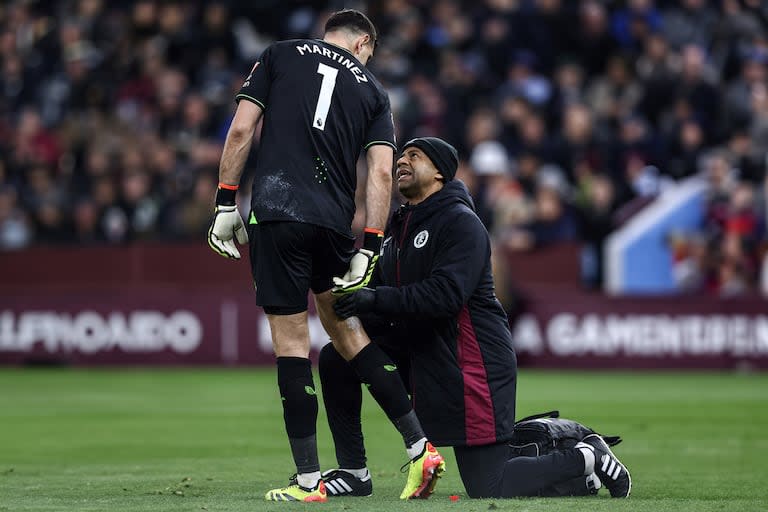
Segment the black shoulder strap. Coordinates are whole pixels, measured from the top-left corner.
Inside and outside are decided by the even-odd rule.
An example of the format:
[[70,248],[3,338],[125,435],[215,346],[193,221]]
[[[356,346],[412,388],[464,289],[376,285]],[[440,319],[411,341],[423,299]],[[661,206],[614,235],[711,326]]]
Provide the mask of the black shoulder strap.
[[558,410],[554,410],[546,412],[532,415],[524,418],[518,421],[517,423],[532,420],[544,418],[557,418],[561,415]]

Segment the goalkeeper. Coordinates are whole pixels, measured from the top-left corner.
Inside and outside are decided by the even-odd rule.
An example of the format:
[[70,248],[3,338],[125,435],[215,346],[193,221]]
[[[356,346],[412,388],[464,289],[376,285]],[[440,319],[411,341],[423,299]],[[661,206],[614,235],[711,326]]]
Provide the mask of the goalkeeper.
[[[309,357],[308,293],[311,289],[320,318],[339,353],[365,383],[402,435],[410,461],[408,479],[401,498],[427,497],[444,466],[442,458],[426,440],[398,373],[385,370],[393,365],[383,351],[369,340],[357,319],[342,320],[334,314],[332,288],[338,293],[349,293],[367,284],[382,246],[382,230],[389,212],[395,143],[391,109],[387,94],[365,65],[374,52],[377,34],[374,26],[363,13],[349,8],[332,14],[325,25],[325,38],[277,42],[266,48],[236,96],[238,104],[221,157],[215,217],[208,234],[208,245],[222,256],[239,260],[240,254],[234,239],[243,244],[250,239],[250,260],[257,301],[268,317],[277,364],[277,376],[285,425],[297,473],[288,486],[267,491],[265,498],[270,501],[324,502],[328,498],[321,478],[316,439],[318,405]],[[368,167],[366,195],[367,226],[363,247],[356,252],[350,227],[355,210],[356,162],[363,148]],[[236,206],[236,192],[257,128],[262,121],[260,148],[257,155],[247,232]]]
[[[396,169],[397,187],[408,202],[393,215],[371,286],[340,298],[333,308],[343,319],[360,315],[370,335],[393,356],[411,391],[415,410],[433,444],[453,446],[461,478],[469,497],[508,497],[546,495],[553,485],[574,479],[590,477],[594,471],[614,497],[627,497],[630,490],[629,473],[598,435],[588,436],[577,447],[536,457],[510,457],[508,445],[514,426],[517,364],[506,314],[495,295],[491,271],[491,248],[488,234],[475,212],[472,201],[463,183],[453,179],[457,169],[457,151],[443,140],[431,137],[414,139],[405,144]],[[361,390],[360,382],[331,343],[323,348],[320,355],[320,376],[328,419],[335,444],[338,468],[323,473],[330,495],[363,495],[372,493],[372,483],[368,474],[360,422]]]

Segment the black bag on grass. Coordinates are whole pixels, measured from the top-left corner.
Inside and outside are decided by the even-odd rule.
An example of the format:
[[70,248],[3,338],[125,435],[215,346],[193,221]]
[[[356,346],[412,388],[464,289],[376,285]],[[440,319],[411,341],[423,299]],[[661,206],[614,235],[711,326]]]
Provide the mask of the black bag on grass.
[[[509,444],[511,457],[522,456],[534,456],[545,455],[553,451],[573,448],[579,442],[588,435],[597,433],[592,429],[573,420],[561,418],[558,410],[547,412],[526,417],[516,422],[512,438]],[[593,478],[582,476],[556,485],[542,491],[541,495],[549,497],[558,496],[579,496],[597,494],[599,487]],[[615,446],[622,441],[620,436],[605,436],[599,433],[609,446]]]

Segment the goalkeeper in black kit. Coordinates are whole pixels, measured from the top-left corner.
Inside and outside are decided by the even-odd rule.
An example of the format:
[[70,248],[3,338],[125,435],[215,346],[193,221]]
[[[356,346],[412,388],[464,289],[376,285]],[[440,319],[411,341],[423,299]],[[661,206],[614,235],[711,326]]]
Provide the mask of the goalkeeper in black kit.
[[[468,495],[474,498],[492,497],[547,496],[556,484],[578,478],[590,479],[596,475],[613,497],[628,497],[631,486],[630,474],[598,434],[588,435],[573,448],[535,457],[512,457],[509,444],[514,428],[517,364],[506,314],[496,297],[491,272],[491,248],[488,234],[475,212],[472,201],[463,183],[454,179],[458,163],[456,150],[442,139],[427,137],[406,142],[396,168],[397,187],[407,202],[392,215],[382,254],[369,286],[341,298],[333,308],[343,318],[359,316],[373,339],[391,355],[410,390],[415,411],[431,441],[436,445],[453,446],[460,475]],[[320,356],[320,378],[339,468],[323,473],[330,495],[364,495],[373,492],[367,468],[360,421],[361,389],[359,378],[331,344],[325,345]]]
[[[388,370],[393,363],[377,345],[371,343],[358,319],[340,319],[332,310],[337,295],[352,292],[367,284],[379,254],[390,203],[395,141],[389,98],[366,65],[375,50],[377,33],[373,23],[361,12],[349,9],[333,13],[326,23],[324,38],[281,41],[270,45],[255,64],[236,97],[238,104],[221,157],[215,216],[207,237],[212,250],[231,259],[241,258],[235,240],[241,244],[250,241],[249,254],[257,304],[263,308],[269,322],[277,365],[277,377],[286,431],[297,473],[287,486],[269,490],[264,497],[270,501],[326,502],[326,487],[321,477],[316,438],[318,403],[309,359],[308,292],[312,291],[319,316],[339,355],[348,362],[354,374],[368,385],[374,397],[402,435],[409,460],[407,481],[400,497],[404,499],[428,497],[445,465],[442,457],[428,441],[410,403],[400,375]],[[355,211],[356,161],[363,151],[368,168],[366,191],[366,227],[364,245],[356,251],[351,226]],[[257,127],[262,120],[261,143],[256,158],[250,210],[245,224],[236,206],[236,193]]]

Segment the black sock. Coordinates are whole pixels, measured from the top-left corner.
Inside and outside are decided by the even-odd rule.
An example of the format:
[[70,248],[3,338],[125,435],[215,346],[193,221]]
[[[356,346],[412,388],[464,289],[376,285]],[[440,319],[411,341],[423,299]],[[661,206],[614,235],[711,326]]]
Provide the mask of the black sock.
[[320,467],[317,451],[317,444],[316,435],[314,434],[304,438],[289,437],[290,446],[294,461],[297,469],[297,473],[309,473],[319,471]]
[[298,474],[319,471],[320,467],[317,453],[316,434],[316,424],[318,412],[318,404],[311,371],[311,363],[309,359],[297,357],[277,357],[278,382],[283,408],[285,425]]
[[402,435],[406,447],[409,448],[422,438],[426,437],[413,408],[408,413],[394,420],[393,423]]
[[425,436],[418,420],[413,412],[405,387],[396,367],[389,357],[375,344],[370,343],[357,354],[350,362],[353,368],[362,381],[367,384],[372,395],[398,430],[402,435],[407,447],[411,446],[415,441]]
[[336,456],[339,467],[347,469],[361,469],[366,467],[366,460],[361,422],[361,415],[362,393],[360,379],[346,360],[337,352],[332,343],[328,343],[322,349],[319,356],[319,374],[323,392],[323,398],[329,425],[334,441]]

